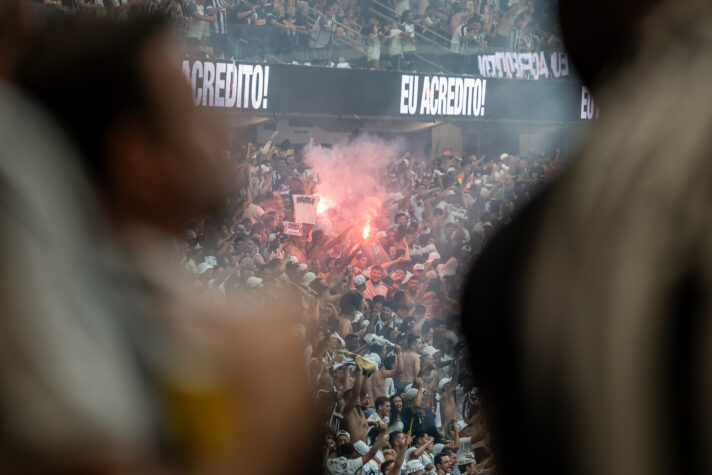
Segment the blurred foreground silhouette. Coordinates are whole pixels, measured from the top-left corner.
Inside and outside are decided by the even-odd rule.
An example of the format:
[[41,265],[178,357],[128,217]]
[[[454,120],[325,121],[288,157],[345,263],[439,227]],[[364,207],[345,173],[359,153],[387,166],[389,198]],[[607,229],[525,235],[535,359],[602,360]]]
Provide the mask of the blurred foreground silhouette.
[[712,473],[710,438],[711,392],[710,378],[712,325],[708,310],[712,293],[709,209],[712,205],[710,125],[712,121],[712,36],[712,14],[708,2],[692,1],[560,2],[564,36],[573,62],[595,95],[601,117],[579,151],[578,157],[557,183],[500,232],[474,266],[465,295],[465,316],[476,374],[495,434],[499,472],[504,475],[527,473],[629,475]]
[[180,472],[269,474],[314,472],[311,464],[318,459],[319,446],[299,341],[293,335],[292,302],[257,312],[247,304],[224,306],[202,300],[182,279],[174,243],[186,222],[217,211],[230,193],[219,160],[224,140],[219,128],[193,106],[165,20],[151,17],[121,24],[97,18],[62,19],[28,35],[26,16],[20,3],[3,1],[0,10],[0,95],[0,239],[5,253],[0,268],[0,315],[0,473]]

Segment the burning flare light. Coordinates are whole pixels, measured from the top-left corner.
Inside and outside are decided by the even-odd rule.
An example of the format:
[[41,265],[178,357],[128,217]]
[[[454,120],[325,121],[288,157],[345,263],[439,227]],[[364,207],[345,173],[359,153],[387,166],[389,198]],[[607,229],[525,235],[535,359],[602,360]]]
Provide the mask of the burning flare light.
[[364,227],[363,230],[363,239],[366,240],[370,235],[371,228],[370,226],[370,222],[367,222]]

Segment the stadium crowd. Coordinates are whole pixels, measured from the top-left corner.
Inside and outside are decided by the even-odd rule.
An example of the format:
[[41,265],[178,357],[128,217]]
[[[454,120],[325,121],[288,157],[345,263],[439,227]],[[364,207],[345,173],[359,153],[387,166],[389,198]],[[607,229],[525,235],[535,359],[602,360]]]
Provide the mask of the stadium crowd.
[[496,157],[457,156],[447,147],[425,161],[406,155],[390,164],[380,179],[389,193],[380,217],[350,222],[337,207],[318,213],[314,225],[303,223],[295,234],[289,225],[294,222],[294,194],[310,195],[319,184],[318,170],[313,170],[304,158],[307,148],[293,147],[287,140],[273,144],[277,131],[266,144],[243,146],[232,160],[235,181],[243,185],[223,217],[194,224],[183,244],[182,261],[197,289],[218,299],[260,306],[278,299],[287,299],[302,312],[293,332],[304,346],[304,361],[327,437],[323,449],[323,470],[329,474],[487,474],[496,468],[482,406],[468,364],[467,348],[459,326],[459,290],[470,262],[498,226],[509,218],[519,202],[535,195],[556,172],[561,154],[518,157],[504,153]]
[[[217,161],[218,135],[181,90],[180,72],[173,62],[164,23],[145,18],[130,28],[119,22],[60,22],[31,41],[18,64],[14,80],[21,91],[46,110],[46,120],[22,99],[3,100],[2,176],[14,180],[2,219],[11,246],[6,266],[23,278],[4,281],[4,350],[11,356],[3,360],[3,413],[14,414],[2,427],[11,464],[37,468],[9,473],[92,472],[91,467],[126,467],[151,465],[154,459],[189,464],[204,460],[238,464],[249,473],[284,473],[276,467],[293,463],[300,454],[264,461],[275,446],[297,451],[308,443],[308,406],[299,398],[300,369],[306,370],[325,433],[322,469],[329,474],[486,473],[495,469],[486,421],[459,324],[458,294],[470,260],[521,201],[530,198],[556,171],[560,156],[457,155],[447,146],[427,160],[405,155],[388,161],[377,178],[386,197],[367,222],[359,221],[356,201],[349,213],[337,205],[318,212],[310,224],[295,219],[296,195],[311,195],[322,186],[321,171],[305,159],[315,145],[299,148],[286,141],[244,146],[226,157],[235,191],[226,203]],[[196,301],[176,283],[162,252],[191,219],[186,238],[176,249],[194,290],[227,304],[216,310]],[[242,309],[268,307],[278,300],[300,318],[291,326],[304,360],[292,357],[278,330],[277,317]],[[299,426],[303,438],[286,448],[291,431],[274,434],[278,422]],[[16,291],[15,281],[34,282],[31,291]],[[220,218],[194,218],[222,207]],[[243,315],[239,317],[220,311],[233,305]],[[141,86],[139,78],[154,80],[160,87]],[[258,320],[270,333],[243,323]],[[150,51],[158,61],[142,61]]]
[[492,50],[519,52],[563,50],[555,25],[554,2],[539,0],[275,0],[271,3],[264,0],[41,0],[40,6],[48,15],[60,13],[71,14],[81,13],[121,18],[163,12],[173,17],[175,36],[189,55],[242,60],[292,62],[332,66],[401,70],[416,70],[426,65],[449,69],[453,72],[475,73],[473,55]]

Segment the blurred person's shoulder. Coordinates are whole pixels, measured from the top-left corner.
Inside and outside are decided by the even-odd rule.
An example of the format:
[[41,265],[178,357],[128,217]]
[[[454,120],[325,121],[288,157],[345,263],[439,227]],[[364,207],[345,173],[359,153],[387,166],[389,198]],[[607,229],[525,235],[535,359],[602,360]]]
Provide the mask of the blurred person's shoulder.
[[[126,337],[106,296],[107,288],[101,260],[101,239],[93,230],[93,195],[78,163],[76,155],[56,126],[29,98],[6,84],[0,84],[0,180],[3,185],[3,195],[0,201],[1,241],[6,254],[0,266],[0,282],[2,325],[0,333],[6,360],[15,362],[2,367],[2,412],[13,415],[4,422],[6,436],[19,448],[37,452],[61,450],[74,444],[91,442],[99,447],[103,441],[114,439],[118,445],[142,444],[148,436],[150,416],[142,381],[128,354]],[[104,390],[113,396],[106,399]]]

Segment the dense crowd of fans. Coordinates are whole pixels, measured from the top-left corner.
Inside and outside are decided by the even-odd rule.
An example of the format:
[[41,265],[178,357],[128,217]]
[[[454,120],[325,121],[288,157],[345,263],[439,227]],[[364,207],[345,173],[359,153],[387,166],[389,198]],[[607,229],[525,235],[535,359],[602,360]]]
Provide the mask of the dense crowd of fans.
[[251,60],[294,62],[318,65],[357,66],[376,69],[415,70],[426,64],[444,66],[454,72],[475,73],[472,55],[493,49],[515,51],[561,50],[561,41],[556,31],[553,1],[535,0],[275,0],[271,4],[264,0],[41,0],[43,8],[51,12],[78,13],[123,17],[162,12],[173,17],[175,34],[190,55]]
[[407,155],[391,164],[380,178],[389,193],[380,217],[349,222],[337,207],[319,213],[314,225],[302,225],[302,236],[286,234],[285,223],[294,221],[292,194],[311,194],[319,184],[318,170],[311,169],[304,157],[307,149],[270,141],[263,145],[243,147],[234,159],[234,179],[244,185],[223,219],[197,223],[188,232],[182,259],[195,287],[219,299],[238,298],[242,305],[263,305],[288,294],[301,314],[294,334],[303,341],[304,357],[317,406],[328,435],[324,448],[323,468],[326,474],[374,474],[427,473],[440,474],[491,473],[495,465],[475,383],[469,371],[467,351],[459,325],[459,291],[470,262],[499,224],[506,220],[520,200],[530,199],[556,172],[561,154],[518,157],[504,153],[496,157],[456,156],[446,147],[428,160],[416,160]]

